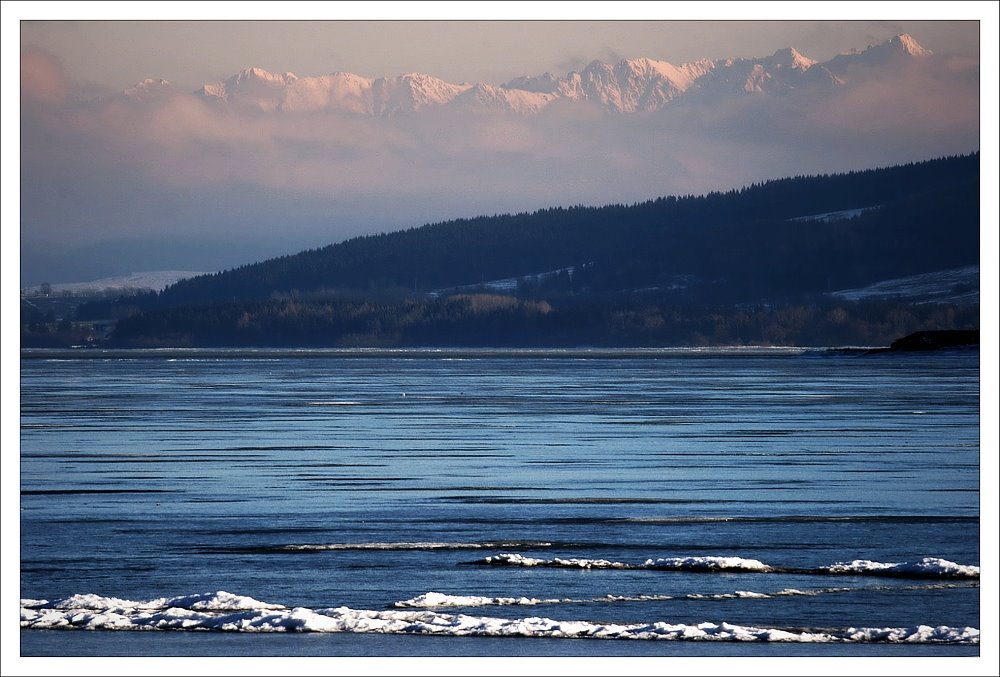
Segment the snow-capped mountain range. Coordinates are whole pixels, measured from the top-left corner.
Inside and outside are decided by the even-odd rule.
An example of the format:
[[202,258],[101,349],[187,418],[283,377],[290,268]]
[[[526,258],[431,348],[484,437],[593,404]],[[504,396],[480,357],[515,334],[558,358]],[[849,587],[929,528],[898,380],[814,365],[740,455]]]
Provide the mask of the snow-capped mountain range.
[[[223,81],[204,85],[195,95],[215,104],[264,111],[310,112],[335,111],[382,118],[442,107],[534,114],[558,100],[596,103],[612,113],[628,113],[659,110],[674,102],[758,94],[782,94],[805,88],[832,88],[846,85],[852,78],[879,67],[925,58],[933,54],[904,33],[883,43],[818,62],[788,47],[764,58],[704,59],[677,66],[665,61],[648,58],[625,59],[613,64],[594,61],[580,71],[557,76],[550,73],[516,78],[504,84],[470,83],[453,84],[427,74],[413,73],[392,77],[369,78],[341,71],[321,76],[299,77],[292,73],[274,74],[260,68],[248,68]],[[172,90],[169,81],[148,79],[123,93],[132,100],[147,100]]]

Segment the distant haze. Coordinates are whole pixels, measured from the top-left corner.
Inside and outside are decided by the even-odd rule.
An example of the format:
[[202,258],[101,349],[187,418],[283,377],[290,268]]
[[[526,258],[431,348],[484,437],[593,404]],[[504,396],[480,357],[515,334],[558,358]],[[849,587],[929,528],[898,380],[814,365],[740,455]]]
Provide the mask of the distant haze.
[[[41,21],[21,24],[21,285],[78,281],[148,270],[217,270],[358,236],[460,217],[532,210],[554,205],[628,203],[666,195],[724,190],[783,176],[855,170],[979,150],[979,25],[976,21],[738,22],[63,22]],[[701,59],[766,57],[791,46],[811,61],[825,63],[839,53],[863,50],[905,32],[934,55],[872,76],[844,75],[844,84],[832,87],[781,80],[779,70],[758,74],[758,93],[735,81],[731,94],[680,99],[661,109],[616,114],[595,98],[580,102],[563,97],[533,115],[449,104],[382,118],[325,107],[303,111],[262,109],[194,94],[203,86],[223,82],[250,66],[304,78],[342,71],[373,80],[421,72],[450,84],[477,83],[499,86],[521,76],[566,76],[597,60],[613,66],[626,58],[647,57],[677,66]],[[122,93],[146,78],[171,81],[165,91]]]
[[81,84],[120,90],[147,78],[165,78],[192,89],[226,77],[251,65],[275,72],[291,71],[303,77],[345,71],[368,77],[392,76],[410,72],[428,73],[452,82],[503,82],[522,75],[550,72],[559,75],[582,68],[593,59],[606,61],[645,56],[678,64],[700,59],[764,56],[782,47],[793,47],[821,61],[852,49],[860,50],[901,33],[908,33],[937,52],[979,58],[979,27],[976,21],[879,20],[831,21],[468,21],[111,21],[65,22],[53,21],[25,21],[21,27],[22,45],[58,55],[69,78]]

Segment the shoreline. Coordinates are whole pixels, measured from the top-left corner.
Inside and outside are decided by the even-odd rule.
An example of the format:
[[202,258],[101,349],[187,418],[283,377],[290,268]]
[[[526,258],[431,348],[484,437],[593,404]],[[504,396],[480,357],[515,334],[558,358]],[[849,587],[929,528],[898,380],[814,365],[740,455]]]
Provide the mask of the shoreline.
[[46,657],[87,656],[123,657],[160,656],[193,657],[231,656],[340,657],[388,658],[401,656],[474,657],[562,656],[677,657],[790,657],[847,656],[909,657],[980,656],[980,645],[883,643],[801,644],[754,642],[671,641],[606,639],[560,639],[533,637],[464,637],[361,633],[246,633],[159,631],[85,631],[20,629],[21,656]]

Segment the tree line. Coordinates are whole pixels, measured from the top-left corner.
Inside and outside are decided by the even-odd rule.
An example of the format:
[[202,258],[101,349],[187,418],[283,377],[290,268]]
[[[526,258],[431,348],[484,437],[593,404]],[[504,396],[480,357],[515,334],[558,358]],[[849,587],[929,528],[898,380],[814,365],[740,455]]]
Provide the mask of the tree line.
[[394,303],[338,299],[283,299],[172,307],[135,315],[118,322],[109,345],[116,347],[383,347],[448,346],[517,347],[760,345],[842,346],[847,345],[885,346],[901,336],[923,329],[956,329],[978,327],[978,307],[929,304],[907,306],[885,301],[851,303],[820,302],[780,305],[724,305],[708,307],[637,301],[608,304],[553,304],[501,295],[468,294],[432,299],[405,299]]

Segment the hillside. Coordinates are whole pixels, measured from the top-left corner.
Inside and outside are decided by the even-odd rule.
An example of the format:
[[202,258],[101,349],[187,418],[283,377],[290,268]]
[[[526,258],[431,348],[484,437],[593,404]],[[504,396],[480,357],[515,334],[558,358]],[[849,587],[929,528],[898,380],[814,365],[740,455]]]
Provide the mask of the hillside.
[[[577,341],[597,325],[612,323],[615,310],[643,304],[671,310],[680,325],[695,323],[706,313],[729,317],[746,307],[810,306],[820,301],[850,303],[850,296],[826,296],[827,292],[865,288],[889,280],[979,264],[979,154],[837,175],[789,178],[705,196],[662,197],[642,204],[555,208],[529,213],[464,219],[360,238],[211,275],[182,280],[161,292],[128,299],[129,311],[98,303],[80,308],[81,320],[133,314],[119,324],[116,339],[158,344],[162,341],[238,343],[240,331],[219,330],[218,323],[243,322],[243,336],[255,344],[430,343],[494,343],[507,333],[511,343]],[[594,330],[593,342],[671,342],[670,331],[621,333]],[[462,325],[461,316],[481,317],[483,306],[507,316],[507,332],[499,330],[505,320],[493,318],[490,325]],[[476,292],[501,293],[518,302],[468,302]],[[784,339],[751,333],[736,340],[772,342]],[[280,317],[295,318],[296,329],[273,327]],[[344,313],[365,320],[359,325],[340,322]],[[893,304],[883,296],[874,295],[868,303]],[[409,315],[415,324],[396,323],[398,314]],[[515,329],[529,317],[533,330]],[[455,294],[466,301],[448,304]],[[650,320],[660,328],[670,323]]]
[[[365,293],[395,289],[424,292],[575,267],[574,288],[599,293],[658,286],[672,287],[681,276],[731,283],[713,286],[725,296],[766,293],[789,294],[863,286],[883,279],[978,263],[978,226],[979,154],[841,175],[783,179],[734,191],[697,197],[666,197],[631,206],[556,208],[530,213],[457,220],[386,234],[356,238],[335,245],[178,282],[157,296],[154,306],[266,298],[277,292],[341,289]],[[810,216],[861,208],[841,218]]]

